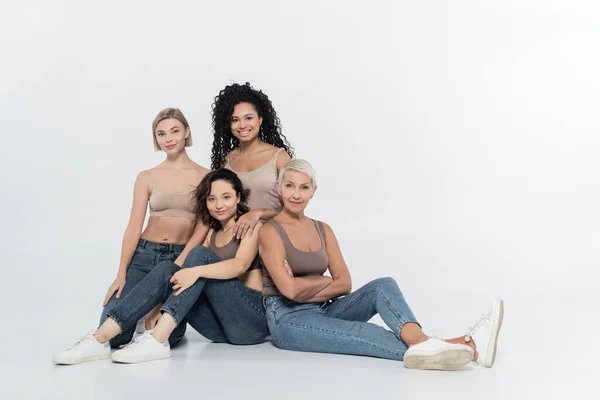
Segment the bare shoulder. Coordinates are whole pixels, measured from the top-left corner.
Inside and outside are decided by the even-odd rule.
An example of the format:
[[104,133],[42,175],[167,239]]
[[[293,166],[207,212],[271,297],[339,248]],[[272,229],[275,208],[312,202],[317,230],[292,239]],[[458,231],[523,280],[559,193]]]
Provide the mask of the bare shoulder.
[[225,155],[224,160],[224,166],[227,161],[229,161],[230,163],[234,160],[239,156],[239,153],[238,148],[235,148]]
[[277,169],[280,170],[284,165],[290,161],[291,161],[291,158],[288,153],[285,150],[280,152],[279,153],[277,157],[276,164]]
[[138,186],[138,185],[151,187],[152,185],[152,179],[151,175],[150,170],[144,170],[140,172],[139,172],[136,178],[135,185]]
[[262,241],[269,240],[277,236],[278,236],[277,232],[275,228],[272,224],[268,223],[261,226],[258,232],[259,232],[259,237]]
[[260,230],[262,226],[263,226],[261,222],[259,221],[255,226],[251,234],[250,235],[246,235],[242,240],[242,241],[246,240],[250,241],[255,242],[258,240],[260,234]]
[[325,232],[326,238],[329,237],[335,237],[335,236],[332,229],[329,224],[325,223],[326,222],[319,221],[322,225]]
[[211,170],[204,167],[198,164],[194,163],[193,165],[193,169],[200,181],[201,180],[202,180]]

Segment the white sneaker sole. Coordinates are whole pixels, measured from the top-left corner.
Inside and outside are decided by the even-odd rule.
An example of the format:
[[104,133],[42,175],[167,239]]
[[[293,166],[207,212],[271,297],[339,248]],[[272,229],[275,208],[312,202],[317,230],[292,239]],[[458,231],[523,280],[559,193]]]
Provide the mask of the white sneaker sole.
[[116,351],[112,356],[112,361],[120,363],[139,363],[157,360],[171,358],[171,352],[169,348],[169,351],[158,354],[147,354],[139,355],[123,354],[119,354]]
[[471,362],[473,357],[473,350],[465,345],[465,348],[459,349],[448,349],[434,355],[405,355],[404,360],[406,367],[413,369],[438,370],[456,370],[462,368]]
[[77,359],[62,358],[59,356],[53,356],[53,363],[61,365],[73,365],[82,363],[87,362],[111,359],[111,355],[109,351],[109,353],[105,354],[90,356],[85,357]]
[[493,366],[495,359],[496,355],[498,338],[501,326],[502,326],[504,309],[503,300],[499,299],[495,299],[493,306],[493,310],[495,314],[495,318],[492,325],[490,338],[488,343],[487,352],[483,365],[489,368]]

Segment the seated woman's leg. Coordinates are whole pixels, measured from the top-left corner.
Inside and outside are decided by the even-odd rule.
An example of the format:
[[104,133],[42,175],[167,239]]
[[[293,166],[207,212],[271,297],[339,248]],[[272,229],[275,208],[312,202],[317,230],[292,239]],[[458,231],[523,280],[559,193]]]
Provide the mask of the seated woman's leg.
[[170,347],[174,348],[180,345],[183,341],[186,332],[187,324],[186,320],[185,319],[180,322],[172,332],[168,338]]
[[290,350],[329,353],[360,355],[390,359],[401,360],[408,347],[405,343],[398,339],[396,334],[377,325],[360,321],[352,321],[326,316],[322,305],[315,303],[297,303],[286,299],[280,296],[266,297],[268,325],[275,345],[281,348]]
[[[315,309],[315,305],[304,305],[288,301],[279,309],[271,304],[273,312],[268,321],[274,337],[280,336],[279,340],[282,347],[288,346],[299,350],[333,352],[364,355],[403,360],[408,367],[423,369],[444,369],[448,370],[461,368],[471,360],[474,351],[469,347],[459,344],[452,344],[437,338],[430,338],[424,334],[394,280],[390,278],[380,278],[369,283],[355,292],[320,307],[320,312],[306,318],[302,314]],[[366,322],[378,312],[391,331]],[[311,334],[298,334],[306,328],[319,332],[309,341]],[[334,334],[342,337],[337,339],[330,339]],[[278,312],[281,316],[275,317]],[[277,327],[277,332],[272,325]]]
[[[203,336],[209,340],[220,343],[227,341],[221,324],[213,308],[205,294],[204,292],[187,313],[184,321],[178,324],[177,329],[187,321],[191,326]],[[201,265],[205,265],[222,261],[219,257],[207,248],[202,245],[192,249],[184,261],[183,268],[187,268]],[[172,336],[176,333],[175,330],[169,340],[173,348]]]
[[[170,294],[161,308],[161,311],[169,314],[178,325],[181,322],[200,297],[207,281],[206,279],[198,279],[194,284],[182,292],[177,296]],[[212,264],[221,261],[219,257],[205,247],[199,246],[192,249],[186,258],[183,268],[190,268],[203,265]]]
[[[166,299],[160,310],[163,312],[153,332],[147,332],[134,344],[116,352],[112,356],[114,361],[126,363],[135,363],[171,357],[170,346],[166,342],[178,325],[185,323],[186,316],[201,296],[206,283],[206,279],[198,279],[194,284],[175,296],[171,286],[170,277],[162,297]],[[183,268],[188,268],[200,265],[218,262],[220,259],[206,248],[196,247],[189,253]],[[108,315],[121,325],[123,316],[117,315],[113,318],[114,311]],[[202,310],[207,311],[205,306]]]
[[216,254],[206,247],[202,246],[197,246],[190,251],[187,256],[182,267],[185,268],[193,267],[201,265],[206,265],[216,263],[222,261]]
[[248,345],[262,343],[269,334],[264,307],[262,303],[262,296],[261,292],[246,287],[239,279],[221,280],[209,280],[206,285],[205,292],[214,310],[222,325],[229,343],[241,345]]
[[[335,318],[353,321],[368,322],[374,315],[379,314],[388,327],[400,338],[402,329],[407,323],[413,323],[418,324],[416,319],[394,279],[388,277],[377,279],[368,283],[356,291],[344,297],[337,299],[325,307],[325,316]],[[409,338],[409,345],[413,344],[412,338]]]
[[[120,326],[121,334],[127,331],[131,328],[135,328],[137,321],[151,311],[156,305],[165,300],[171,291],[170,279],[174,273],[181,269],[175,263],[168,261],[164,261],[159,264],[134,288],[120,301],[118,305],[108,312],[108,316]],[[96,338],[102,343],[104,333],[101,325]],[[108,337],[111,341],[111,347],[113,338]]]
[[[170,281],[169,281],[173,274],[180,270],[179,266],[172,262],[164,261],[151,271],[149,280],[143,279],[144,285],[135,295],[135,300],[128,301],[126,306],[130,311],[135,312],[134,316],[139,315],[137,307],[142,307],[142,303],[146,304],[152,298],[153,306],[163,301],[167,302],[173,296],[169,296],[172,292]],[[205,247],[199,246],[190,251],[183,265],[184,268],[213,263],[220,261],[218,257]],[[129,324],[131,321],[117,321],[122,328],[122,332],[110,341],[113,348],[126,344],[130,342],[135,330],[135,324],[128,328],[123,328],[124,324]],[[186,322],[181,318],[177,318],[176,322],[176,326],[168,336],[170,345],[174,347],[180,344],[183,339],[186,328]],[[120,309],[116,311],[115,318],[128,319],[133,316]],[[103,323],[120,302],[115,301],[115,305],[107,309],[102,321]],[[212,317],[213,324],[216,319],[209,311],[205,317],[210,322]],[[203,282],[194,288],[198,293],[202,293]],[[177,307],[172,301],[166,309],[163,305],[162,311],[168,311],[170,307]],[[140,292],[149,296],[139,296]],[[178,298],[188,291],[186,289]],[[184,309],[182,316],[188,311]],[[122,295],[118,300],[125,299]],[[157,294],[160,299],[156,302]],[[161,286],[159,291],[157,285]],[[142,317],[147,314],[145,312]],[[148,307],[143,307],[144,310]]]
[[[118,299],[115,292],[103,309],[101,314],[100,321],[98,326],[102,326],[108,317],[108,313],[117,307],[134,288],[147,276],[150,269],[148,268],[140,268],[132,263],[127,270],[126,275],[126,284]],[[124,329],[121,333],[111,340],[110,344],[112,348],[116,348],[122,345],[130,342],[135,332],[135,325],[127,329]]]
[[[186,315],[185,319],[189,325],[204,337],[209,340],[218,343],[227,343],[228,341],[223,327],[205,293],[203,293]],[[205,291],[208,286],[205,286]]]

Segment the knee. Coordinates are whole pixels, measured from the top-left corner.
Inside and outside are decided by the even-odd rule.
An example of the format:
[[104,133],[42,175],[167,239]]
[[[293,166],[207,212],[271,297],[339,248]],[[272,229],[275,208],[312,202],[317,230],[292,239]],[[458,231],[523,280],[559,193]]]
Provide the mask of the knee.
[[191,250],[187,256],[183,265],[184,268],[215,263],[221,261],[220,258],[209,249],[203,246],[197,246]]
[[372,282],[377,288],[385,291],[387,290],[394,289],[398,289],[398,285],[394,278],[388,277],[383,277],[377,279]]
[[171,261],[164,261],[160,263],[151,271],[151,273],[156,274],[163,275],[161,276],[169,277],[171,276],[180,269],[178,265]]

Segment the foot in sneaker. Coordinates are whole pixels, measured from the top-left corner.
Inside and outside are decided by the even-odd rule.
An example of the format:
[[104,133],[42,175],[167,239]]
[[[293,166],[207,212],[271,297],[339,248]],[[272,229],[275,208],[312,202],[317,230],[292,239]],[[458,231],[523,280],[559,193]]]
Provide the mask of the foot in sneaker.
[[91,361],[109,359],[111,358],[111,351],[109,342],[102,344],[95,339],[93,335],[96,331],[92,329],[88,334],[81,339],[72,347],[60,353],[53,356],[53,362],[57,364],[63,364],[68,365]]
[[465,340],[468,344],[472,339],[475,345],[475,349],[478,354],[476,362],[486,367],[491,367],[494,363],[496,354],[498,338],[503,319],[504,308],[502,299],[496,299],[493,304],[492,310],[488,313],[480,317],[473,327],[471,327],[465,336]]
[[115,351],[112,355],[112,360],[116,362],[125,363],[137,363],[161,359],[172,357],[168,340],[164,343],[161,343],[154,338],[151,334],[154,330],[150,330],[138,337],[131,343],[122,349]]
[[452,344],[438,338],[430,337],[429,339],[416,345],[410,346],[404,355],[404,362],[406,367],[414,369],[454,370],[462,368],[472,360],[474,352],[469,346],[458,344]]

